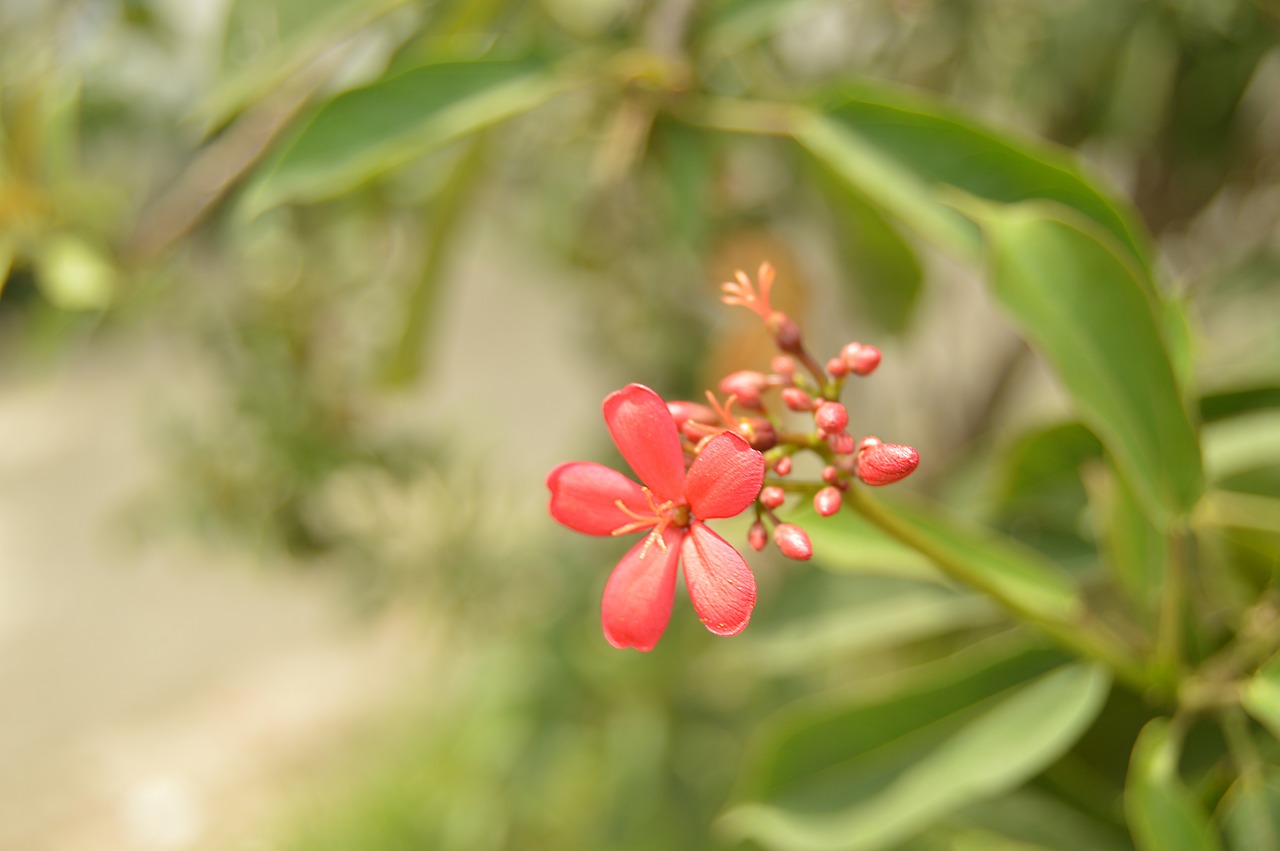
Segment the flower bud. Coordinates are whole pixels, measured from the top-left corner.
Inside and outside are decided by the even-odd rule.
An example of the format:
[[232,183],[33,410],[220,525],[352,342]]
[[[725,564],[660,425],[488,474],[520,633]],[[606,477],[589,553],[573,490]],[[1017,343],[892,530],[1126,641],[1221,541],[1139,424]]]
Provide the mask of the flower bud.
[[777,475],[785,477],[791,473],[793,463],[791,456],[787,455],[780,458],[774,463],[774,469]]
[[823,481],[830,485],[836,484],[839,479],[839,472],[835,466],[828,465],[821,471],[821,477]]
[[837,487],[827,486],[818,491],[814,498],[814,507],[818,514],[824,517],[832,516],[840,509],[842,502],[842,493]]
[[846,361],[839,357],[829,359],[826,364],[826,371],[834,378],[843,378],[849,374],[850,368]]
[[768,534],[766,528],[763,523],[758,520],[751,525],[748,534],[748,543],[755,551],[759,552],[763,550],[768,541]]
[[837,434],[829,435],[828,442],[832,450],[836,455],[847,456],[851,455],[855,450],[855,442],[853,437],[845,432]]
[[793,379],[797,369],[795,361],[791,357],[784,355],[777,355],[771,359],[771,371],[779,376],[788,379]]
[[881,443],[877,440],[870,443],[875,438],[866,438],[858,454],[856,469],[857,476],[866,484],[876,486],[891,484],[904,478],[917,468],[919,461],[919,454],[913,447],[902,445]]
[[798,526],[787,523],[781,523],[774,530],[774,541],[784,556],[796,560],[807,560],[811,558],[812,552],[812,546],[808,535]]
[[678,429],[682,428],[689,421],[707,424],[713,424],[719,421],[717,414],[708,406],[689,401],[677,400],[666,402],[667,407]]
[[788,354],[799,354],[802,349],[802,333],[797,323],[784,313],[775,310],[769,317],[766,324],[779,349]]
[[760,502],[768,509],[773,510],[781,506],[785,500],[785,493],[780,487],[774,486],[766,486],[761,491],[759,497]]
[[801,412],[805,412],[813,410],[814,405],[813,400],[805,391],[797,387],[785,387],[781,392],[781,396],[784,403],[790,410]]
[[815,413],[814,419],[819,429],[826,434],[837,434],[844,431],[849,421],[847,409],[841,403],[828,401],[821,404]]
[[841,352],[841,356],[851,372],[860,376],[870,375],[879,365],[881,358],[881,352],[875,347],[854,342],[846,345]]
[[767,377],[758,371],[742,370],[730,374],[722,379],[719,384],[719,388],[722,393],[735,396],[737,401],[742,407],[755,410],[761,409],[762,403],[761,394],[767,385]]
[[767,420],[761,417],[750,417],[738,423],[734,430],[746,439],[752,448],[762,452],[772,448],[777,444],[777,436],[773,425]]

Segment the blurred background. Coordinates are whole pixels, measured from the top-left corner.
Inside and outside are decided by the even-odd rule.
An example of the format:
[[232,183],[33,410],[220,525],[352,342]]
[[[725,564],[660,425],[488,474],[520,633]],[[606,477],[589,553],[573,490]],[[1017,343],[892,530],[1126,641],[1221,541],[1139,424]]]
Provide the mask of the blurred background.
[[[768,343],[747,314],[717,304],[718,282],[768,259],[779,268],[778,296],[824,359],[855,338],[881,347],[885,366],[846,393],[855,432],[917,446],[925,462],[904,486],[1078,555],[1089,533],[1046,525],[1037,504],[995,505],[983,495],[1011,434],[1064,411],[1058,389],[992,304],[972,268],[907,231],[838,178],[830,162],[764,126],[741,127],[733,103],[818,104],[866,90],[898,109],[933,103],[954,126],[980,126],[1077,164],[1148,226],[1171,297],[1187,305],[1205,382],[1280,379],[1280,16],[1266,1],[694,0],[0,0],[0,801],[0,848],[21,851],[160,849],[407,851],[411,849],[700,849],[720,846],[713,821],[734,792],[744,751],[764,719],[794,699],[837,683],[879,682],[920,661],[945,657],[952,639],[891,617],[908,611],[931,622],[935,591],[899,562],[817,556],[812,566],[750,555],[762,592],[750,630],[730,641],[707,635],[680,592],[669,632],[651,655],[614,651],[599,634],[598,599],[621,544],[577,537],[546,516],[545,472],[564,459],[619,463],[598,413],[605,394],[635,380],[674,398],[696,398],[730,369],[767,367]],[[950,632],[995,631],[992,612],[947,609]]]

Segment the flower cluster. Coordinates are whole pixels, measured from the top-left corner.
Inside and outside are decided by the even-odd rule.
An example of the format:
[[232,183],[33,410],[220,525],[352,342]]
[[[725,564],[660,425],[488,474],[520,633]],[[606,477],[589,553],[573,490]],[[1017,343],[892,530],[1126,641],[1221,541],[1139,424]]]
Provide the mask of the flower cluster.
[[[619,450],[643,485],[599,463],[570,461],[555,468],[547,478],[552,518],[577,531],[593,535],[646,534],[618,563],[605,587],[602,609],[604,635],[615,646],[650,651],[664,633],[672,608],[678,570],[681,565],[691,601],[702,622],[713,634],[734,635],[746,628],[757,598],[754,577],[737,550],[706,525],[705,520],[732,517],[752,508],[756,516],[747,533],[749,546],[760,552],[771,538],[782,554],[797,561],[810,559],[813,545],[803,528],[780,520],[776,513],[790,493],[810,493],[819,516],[836,514],[853,479],[874,487],[898,481],[917,468],[919,454],[909,446],[884,443],[872,435],[856,440],[849,432],[849,410],[838,400],[846,377],[871,375],[882,358],[877,348],[852,341],[822,366],[806,350],[798,324],[770,304],[773,268],[764,263],[754,285],[742,271],[724,287],[724,303],[746,307],[762,319],[781,353],[773,359],[769,373],[745,370],[727,375],[718,386],[723,399],[708,391],[706,404],[687,401],[665,402],[649,388],[633,383],[605,398],[604,419]],[[822,458],[821,483],[795,482],[791,477],[794,456],[803,450]],[[787,422],[805,414],[812,426],[799,430]]]

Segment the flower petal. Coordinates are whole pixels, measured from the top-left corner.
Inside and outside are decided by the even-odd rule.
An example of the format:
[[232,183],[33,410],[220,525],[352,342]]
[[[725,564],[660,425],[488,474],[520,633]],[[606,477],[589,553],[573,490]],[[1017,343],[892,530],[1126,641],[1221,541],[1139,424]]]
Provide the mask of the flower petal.
[[685,484],[685,497],[695,517],[701,519],[725,518],[735,516],[750,506],[760,492],[765,472],[765,463],[761,453],[751,448],[744,438],[732,432],[724,432],[711,440],[698,455],[688,472]]
[[593,462],[569,462],[558,466],[550,472],[546,483],[551,492],[549,511],[554,519],[574,530],[590,535],[607,535],[634,520],[619,509],[616,503],[619,499],[636,513],[652,513],[641,487],[621,473]]
[[753,575],[740,554],[727,542],[703,523],[694,521],[680,549],[686,583],[695,610],[706,627],[715,634],[728,636],[740,633],[747,625],[756,601],[756,585]]
[[604,418],[617,447],[641,481],[663,500],[683,500],[685,471],[683,453],[675,424],[665,403],[658,394],[643,385],[632,384],[609,395],[603,403]]
[[651,650],[662,636],[671,614],[683,529],[669,527],[664,533],[665,551],[654,542],[645,550],[647,538],[636,545],[618,562],[605,587],[602,605],[602,623],[606,638],[614,646],[620,648],[633,647],[643,652]]

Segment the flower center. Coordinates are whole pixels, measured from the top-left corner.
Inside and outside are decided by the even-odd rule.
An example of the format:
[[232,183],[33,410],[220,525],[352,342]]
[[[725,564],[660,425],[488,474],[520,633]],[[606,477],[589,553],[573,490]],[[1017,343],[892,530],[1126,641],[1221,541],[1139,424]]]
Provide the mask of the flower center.
[[686,503],[669,500],[657,503],[652,493],[646,486],[642,488],[648,504],[649,513],[637,513],[623,503],[621,499],[615,500],[615,504],[621,512],[633,520],[613,530],[610,534],[616,536],[643,530],[650,529],[639,557],[643,559],[655,541],[660,550],[666,552],[666,543],[662,536],[668,526],[686,527],[693,521],[689,507]]

